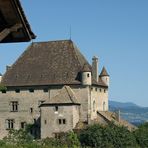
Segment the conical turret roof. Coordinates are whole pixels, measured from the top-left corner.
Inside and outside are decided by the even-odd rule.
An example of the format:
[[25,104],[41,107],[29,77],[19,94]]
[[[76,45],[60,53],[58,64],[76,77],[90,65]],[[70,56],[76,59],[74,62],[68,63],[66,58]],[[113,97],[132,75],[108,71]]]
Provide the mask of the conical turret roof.
[[82,70],[80,71],[83,72],[91,72],[91,68],[90,67],[86,62],[83,66]]
[[104,66],[100,74],[100,77],[105,76],[109,76],[109,75],[106,70]]

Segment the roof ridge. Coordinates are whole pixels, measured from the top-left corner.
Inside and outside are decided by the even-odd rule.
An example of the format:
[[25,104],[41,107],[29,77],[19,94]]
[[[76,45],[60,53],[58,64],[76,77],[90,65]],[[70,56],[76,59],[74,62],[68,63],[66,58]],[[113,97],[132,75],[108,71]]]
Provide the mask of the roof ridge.
[[32,42],[34,43],[41,44],[39,43],[44,43],[57,42],[61,42],[68,41],[66,42],[70,41],[73,42],[73,41],[69,39],[64,39],[66,40],[62,39],[64,40],[60,39],[62,40],[58,39],[60,40],[52,40],[46,41],[42,41]]
[[77,60],[78,61],[80,66],[81,66],[81,63],[78,57],[78,55],[76,51],[77,50],[79,50],[77,46],[72,42],[72,47],[73,45],[74,52],[76,56]]

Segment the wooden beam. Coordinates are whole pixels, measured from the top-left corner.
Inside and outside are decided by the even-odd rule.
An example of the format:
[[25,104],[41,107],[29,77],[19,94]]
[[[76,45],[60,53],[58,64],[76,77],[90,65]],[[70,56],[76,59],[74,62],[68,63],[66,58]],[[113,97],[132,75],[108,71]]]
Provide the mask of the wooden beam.
[[10,33],[15,32],[17,32],[18,29],[22,28],[22,24],[16,24],[10,28],[6,28],[2,31],[0,33],[0,42],[7,37]]

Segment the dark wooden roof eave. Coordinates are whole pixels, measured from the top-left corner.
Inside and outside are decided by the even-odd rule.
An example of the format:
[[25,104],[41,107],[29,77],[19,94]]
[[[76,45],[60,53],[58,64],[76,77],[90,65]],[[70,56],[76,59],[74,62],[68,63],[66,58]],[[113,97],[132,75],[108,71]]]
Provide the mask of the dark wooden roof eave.
[[[21,42],[26,42],[36,38],[35,34],[33,33],[29,24],[26,17],[20,2],[19,0],[8,0],[6,1],[0,0],[0,12],[1,21],[2,21],[0,25],[0,35],[6,33],[4,32],[9,33],[3,37],[1,38],[0,36],[0,43],[4,43]],[[11,28],[15,26],[15,25],[19,25],[23,26],[19,28],[18,29],[18,30],[14,32],[17,34],[17,37],[12,35]],[[10,11],[11,9],[11,13],[9,13],[4,9],[5,7]],[[21,29],[22,33],[20,36],[20,31],[19,29]],[[23,37],[22,35],[23,33]],[[11,21],[12,20],[14,21]]]

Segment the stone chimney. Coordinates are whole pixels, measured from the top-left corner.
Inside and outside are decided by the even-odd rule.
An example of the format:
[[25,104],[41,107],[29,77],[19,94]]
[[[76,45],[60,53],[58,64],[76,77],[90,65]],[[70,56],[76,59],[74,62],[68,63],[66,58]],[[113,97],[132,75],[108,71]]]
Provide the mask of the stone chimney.
[[117,121],[120,122],[120,110],[118,110],[116,114],[117,114]]
[[12,67],[10,65],[6,65],[6,71],[7,71]]
[[98,59],[95,55],[92,59],[92,75],[93,79],[95,79],[98,83]]

